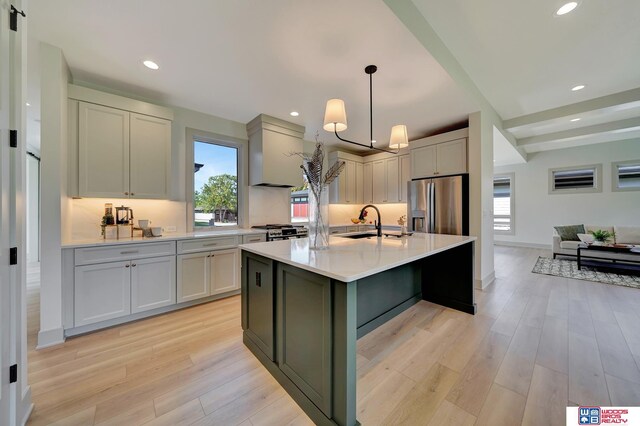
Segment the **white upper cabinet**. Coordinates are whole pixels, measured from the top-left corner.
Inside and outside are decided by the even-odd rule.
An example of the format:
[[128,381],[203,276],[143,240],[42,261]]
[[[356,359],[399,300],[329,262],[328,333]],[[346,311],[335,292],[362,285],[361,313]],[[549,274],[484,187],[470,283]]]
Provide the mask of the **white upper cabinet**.
[[79,154],[78,158],[79,170],[79,195],[85,197],[104,197],[127,198],[129,191],[129,113],[121,110],[88,103],[79,102],[79,123],[78,142]]
[[437,171],[437,175],[447,175],[467,172],[467,139],[465,138],[460,139],[436,145]]
[[400,201],[399,172],[399,156],[394,157],[385,160],[386,188],[386,197],[385,202],[390,203],[397,203]]
[[436,160],[436,150],[435,146],[427,146],[411,150],[411,162],[412,178],[421,178],[435,175],[437,171]]
[[171,124],[169,120],[131,113],[130,118],[130,162],[129,167],[130,179],[130,189],[129,197],[134,198],[157,199],[168,199],[170,194],[171,144]]
[[385,160],[373,161],[373,177],[372,181],[373,187],[373,204],[387,203],[386,190],[386,175]]
[[407,190],[408,192],[408,182],[411,180],[410,155],[403,155],[399,157],[400,165],[400,170],[399,174],[400,180],[400,196],[399,201],[403,203],[408,202]]
[[413,179],[444,175],[449,175],[463,173],[467,173],[467,138],[460,138],[458,139],[419,147],[411,150],[411,176]]
[[173,117],[172,111],[166,108],[78,86],[69,85],[68,160],[68,191],[70,196],[113,198],[129,198],[170,199],[171,146],[171,121]]
[[336,161],[345,161],[345,166],[341,174],[332,183],[329,188],[330,192],[329,200],[331,204],[361,204],[363,201],[363,186],[364,172],[363,165],[360,158],[354,155],[340,152],[333,152],[329,154],[329,167],[333,165]]
[[363,203],[368,204],[373,204],[373,163],[363,163]]

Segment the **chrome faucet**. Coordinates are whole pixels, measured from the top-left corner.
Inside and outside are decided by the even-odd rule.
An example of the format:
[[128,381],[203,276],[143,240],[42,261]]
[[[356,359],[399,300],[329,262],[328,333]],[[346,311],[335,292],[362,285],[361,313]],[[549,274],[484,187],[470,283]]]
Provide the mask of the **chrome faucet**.
[[364,220],[364,213],[366,209],[370,207],[374,208],[377,213],[377,222],[374,221],[375,226],[377,231],[377,237],[382,237],[382,233],[381,220],[380,212],[378,208],[376,206],[369,204],[370,205],[365,205],[362,209],[360,213],[359,218],[361,221]]

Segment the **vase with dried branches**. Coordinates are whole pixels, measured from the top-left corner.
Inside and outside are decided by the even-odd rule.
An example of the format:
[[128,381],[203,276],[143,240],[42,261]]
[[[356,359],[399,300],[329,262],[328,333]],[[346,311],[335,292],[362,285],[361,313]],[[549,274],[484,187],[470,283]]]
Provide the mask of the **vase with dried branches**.
[[323,165],[325,156],[323,143],[318,140],[318,136],[316,134],[316,144],[313,154],[301,153],[293,153],[303,158],[302,169],[309,188],[309,248],[317,250],[329,249],[329,232],[328,187],[340,174],[345,166],[345,161],[336,161],[324,174]]

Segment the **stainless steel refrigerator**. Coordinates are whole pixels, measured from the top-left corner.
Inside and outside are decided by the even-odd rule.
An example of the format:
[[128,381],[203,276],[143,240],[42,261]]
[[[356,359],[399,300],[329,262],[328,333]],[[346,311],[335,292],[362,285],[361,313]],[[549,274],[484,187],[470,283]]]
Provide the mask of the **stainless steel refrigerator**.
[[408,183],[408,224],[411,231],[442,234],[459,235],[469,235],[469,178],[468,174],[414,180]]

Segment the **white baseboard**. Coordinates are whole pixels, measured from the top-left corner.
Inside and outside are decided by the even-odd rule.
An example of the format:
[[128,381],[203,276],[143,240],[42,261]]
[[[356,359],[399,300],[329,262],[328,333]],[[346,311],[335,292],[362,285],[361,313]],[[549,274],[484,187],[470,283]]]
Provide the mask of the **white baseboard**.
[[40,330],[38,334],[38,343],[35,350],[38,350],[53,346],[64,343],[64,330],[61,326],[60,328],[45,330]]
[[549,244],[529,243],[525,242],[505,241],[500,241],[494,240],[494,245],[505,246],[517,247],[528,248],[542,249],[551,250],[553,245]]
[[27,422],[34,408],[34,405],[32,401],[31,390],[31,386],[27,386],[22,396],[21,407],[23,407],[22,412],[23,414],[19,417],[22,419],[20,424],[24,426]]
[[495,281],[495,271],[492,271],[492,272],[485,276],[484,278],[480,279],[477,278],[474,280],[475,284],[475,288],[483,290]]

